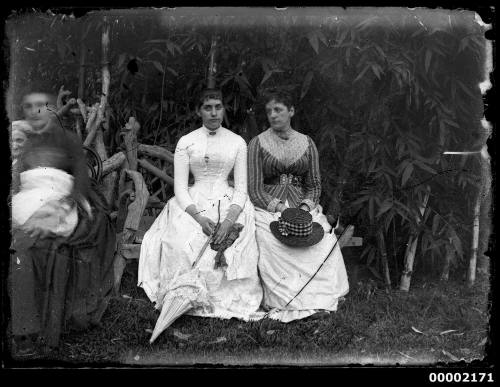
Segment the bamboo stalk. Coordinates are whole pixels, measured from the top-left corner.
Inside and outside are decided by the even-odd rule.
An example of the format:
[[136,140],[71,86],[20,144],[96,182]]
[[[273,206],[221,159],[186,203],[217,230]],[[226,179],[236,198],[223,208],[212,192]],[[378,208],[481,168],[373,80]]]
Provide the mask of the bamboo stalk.
[[[110,80],[110,75],[108,61],[109,41],[110,43],[109,34],[109,24],[106,16],[104,16],[101,42],[102,52],[102,65],[101,69],[102,81],[102,89],[100,101],[97,105],[95,121],[91,120],[93,112],[92,110],[89,116],[87,123],[88,135],[84,142],[84,146],[90,146],[94,140],[94,138],[99,141],[103,141],[101,136],[96,136],[97,131],[100,129],[101,124],[104,119],[104,112],[106,107],[109,90]],[[99,145],[101,152],[103,148],[105,149],[104,145]]]
[[100,103],[97,113],[97,131],[95,142],[96,150],[104,161],[107,159],[107,154],[105,146],[101,124],[104,120],[105,112],[109,90],[110,82],[110,74],[108,60],[109,45],[110,41],[109,34],[110,26],[105,15],[103,22],[103,29],[101,42],[102,50],[102,65],[101,70],[102,74],[102,89]]
[[[83,134],[82,129],[83,125],[86,121],[86,110],[82,110],[82,106],[83,102],[82,101],[84,97],[85,72],[86,50],[85,41],[82,33],[80,40],[80,48],[79,67],[78,86],[77,97],[77,101],[81,114],[76,116],[76,131],[81,140],[83,138]],[[83,105],[85,109],[87,108]]]
[[418,239],[416,236],[410,236],[408,244],[405,253],[405,259],[403,272],[401,278],[400,286],[400,290],[407,291],[409,290],[413,268],[414,258],[416,250]]
[[451,248],[447,248],[444,260],[444,264],[442,270],[440,279],[442,280],[440,281],[448,281],[449,277],[449,273],[450,265],[453,253],[453,249]]
[[481,188],[478,193],[475,201],[473,217],[473,228],[472,239],[471,254],[469,262],[468,270],[467,275],[467,284],[469,287],[474,285],[476,277],[476,271],[478,251],[479,239],[480,212],[481,206]]
[[144,159],[139,159],[138,162],[141,167],[163,180],[172,186],[174,185],[174,179]]
[[[409,291],[413,269],[414,259],[416,251],[419,236],[417,232],[416,234],[410,236],[405,253],[404,266],[400,281],[400,290],[405,291]],[[423,218],[427,205],[430,194],[430,191],[428,190],[419,209],[419,212]],[[418,218],[417,223],[421,221]]]
[[387,288],[390,288],[391,286],[390,272],[389,270],[385,240],[383,232],[381,230],[377,233],[379,250],[381,254],[381,260],[384,277],[385,284]]
[[395,223],[393,220],[392,225],[392,234],[393,232],[392,239],[392,245],[393,257],[395,265],[396,273],[399,273],[399,267],[396,250],[395,246],[396,244],[396,238]]
[[80,59],[79,63],[78,94],[78,99],[83,100],[84,98],[84,93],[85,75],[85,71],[86,53],[87,49],[86,48],[84,36],[82,34],[80,41]]
[[216,67],[215,56],[216,52],[217,38],[215,34],[212,38],[211,44],[209,65],[208,69],[207,80],[207,84],[208,88],[215,88],[215,81]]

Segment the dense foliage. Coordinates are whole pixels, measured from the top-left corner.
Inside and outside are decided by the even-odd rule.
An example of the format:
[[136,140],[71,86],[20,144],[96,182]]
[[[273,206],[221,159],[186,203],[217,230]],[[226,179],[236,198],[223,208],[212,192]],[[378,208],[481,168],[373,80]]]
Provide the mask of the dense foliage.
[[[135,116],[142,123],[139,142],[162,145],[172,150],[179,137],[200,125],[194,107],[194,95],[206,84],[209,55],[215,43],[216,83],[224,92],[227,109],[226,125],[248,140],[267,127],[259,96],[264,89],[277,86],[289,89],[297,98],[294,128],[313,137],[320,151],[323,188],[321,203],[326,211],[356,225],[364,241],[361,257],[377,271],[379,267],[380,246],[376,238],[380,231],[387,242],[391,265],[399,268],[409,235],[421,232],[418,256],[437,271],[441,264],[439,258],[450,252],[462,263],[470,243],[472,224],[472,206],[484,173],[478,154],[470,157],[442,155],[445,150],[478,150],[486,139],[479,121],[483,114],[482,96],[478,84],[484,80],[485,45],[484,30],[475,20],[472,12],[377,9],[287,13],[250,11],[229,16],[217,16],[178,10],[97,12],[78,18],[48,13],[38,13],[11,18],[8,29],[11,48],[11,106],[15,106],[24,89],[36,87],[56,92],[62,84],[76,95],[82,50],[86,52],[84,98],[87,103],[98,101],[100,86],[100,32],[104,16],[111,25],[111,51],[110,126],[106,138],[111,154],[120,146],[116,134],[129,116]],[[426,194],[431,196],[422,217],[419,210]]]

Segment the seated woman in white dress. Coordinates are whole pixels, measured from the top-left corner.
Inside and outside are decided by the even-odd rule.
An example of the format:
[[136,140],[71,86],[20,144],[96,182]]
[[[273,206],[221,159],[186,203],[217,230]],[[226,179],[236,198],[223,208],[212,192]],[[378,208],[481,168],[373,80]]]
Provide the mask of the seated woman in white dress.
[[[337,309],[338,299],[348,292],[348,281],[341,251],[334,233],[318,203],[321,191],[321,183],[317,149],[311,138],[291,128],[291,119],[294,114],[294,108],[289,95],[283,92],[276,91],[267,95],[265,99],[267,116],[271,127],[251,140],[249,144],[248,164],[249,196],[255,207],[256,235],[260,253],[258,265],[264,291],[263,306],[271,310],[269,317],[285,322],[305,318],[317,312],[333,311]],[[313,235],[309,235],[301,244],[301,237],[284,232],[277,238],[273,232],[279,231],[281,227],[272,227],[277,225],[286,208],[299,208],[308,212],[312,215],[304,214],[315,222]],[[331,253],[321,268],[322,261]],[[324,230],[316,230],[320,224]],[[306,285],[307,281],[314,275],[313,279]],[[319,241],[313,239],[319,235]]]
[[[209,317],[250,319],[259,307],[262,299],[262,292],[257,271],[258,251],[255,236],[254,208],[247,196],[247,145],[240,136],[221,126],[224,112],[221,91],[209,89],[202,92],[198,102],[198,115],[202,118],[203,126],[182,137],[177,144],[174,157],[174,197],[170,199],[143,239],[141,248],[138,275],[138,286],[142,287],[151,301],[160,309],[163,301],[169,292],[191,298],[197,304],[188,314]],[[238,238],[224,252],[225,264],[216,264],[216,253],[209,244],[204,251],[204,246],[212,235],[213,243],[221,243],[236,222],[243,226]],[[228,177],[234,170],[234,188],[229,185]],[[189,171],[194,175],[194,185],[188,186]],[[192,293],[190,289],[206,296],[203,300]],[[196,268],[196,281],[190,274]]]

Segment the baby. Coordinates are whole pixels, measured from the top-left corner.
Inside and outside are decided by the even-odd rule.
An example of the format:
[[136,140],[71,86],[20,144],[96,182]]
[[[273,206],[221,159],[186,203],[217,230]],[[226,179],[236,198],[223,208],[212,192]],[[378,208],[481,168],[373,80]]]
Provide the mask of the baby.
[[27,133],[33,132],[33,130],[29,123],[23,120],[19,120],[17,121],[13,121],[11,125],[11,153],[13,161],[13,164],[16,163],[18,158],[22,151],[24,145],[27,139]]
[[65,130],[55,121],[51,121],[42,133],[38,132],[28,136],[28,140],[23,150],[19,155],[20,191],[12,197],[12,222],[13,228],[21,229],[32,235],[69,237],[78,224],[78,215],[76,203],[80,203],[90,214],[90,206],[85,198],[89,184],[85,156],[81,145],[71,132]]

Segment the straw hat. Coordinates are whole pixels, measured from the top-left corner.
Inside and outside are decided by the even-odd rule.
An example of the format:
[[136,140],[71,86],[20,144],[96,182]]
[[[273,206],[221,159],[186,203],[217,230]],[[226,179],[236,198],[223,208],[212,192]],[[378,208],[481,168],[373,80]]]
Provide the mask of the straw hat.
[[324,235],[324,228],[318,223],[312,221],[312,215],[307,211],[297,208],[286,208],[281,214],[281,216],[278,221],[271,222],[270,227],[272,233],[278,240],[287,245],[294,247],[306,247],[311,246],[321,241]]

